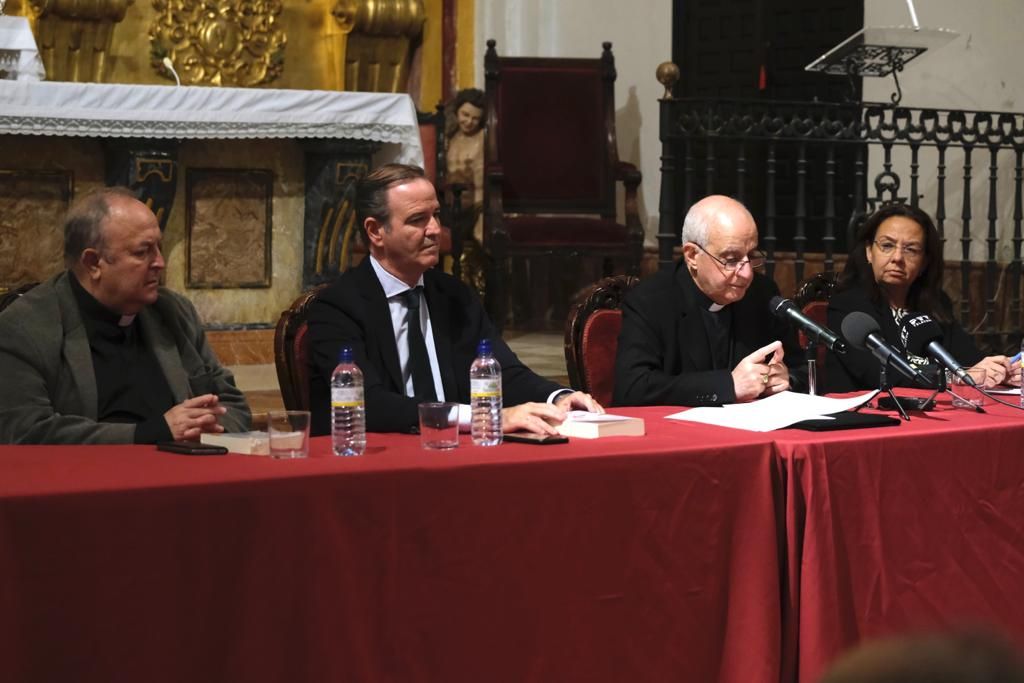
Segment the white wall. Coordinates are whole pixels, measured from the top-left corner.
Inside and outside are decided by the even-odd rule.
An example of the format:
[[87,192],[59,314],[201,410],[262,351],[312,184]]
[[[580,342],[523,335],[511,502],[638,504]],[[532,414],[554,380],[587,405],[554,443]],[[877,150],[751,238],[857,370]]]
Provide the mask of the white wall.
[[603,41],[612,41],[616,64],[616,126],[620,159],[637,165],[644,176],[640,189],[639,210],[649,244],[653,244],[658,222],[658,201],[660,182],[660,144],[658,138],[658,99],[664,91],[654,76],[659,63],[671,60],[671,3],[667,0],[642,0],[631,2],[616,0],[481,0],[476,9],[477,85],[483,87],[483,54],[488,39],[496,40],[498,53],[504,56],[552,56],[598,58]]
[[[999,111],[1017,111],[1024,102],[1024,78],[1020,60],[1021,32],[1024,27],[1024,2],[1016,0],[916,0],[915,5],[921,27],[951,29],[961,34],[952,43],[926,53],[909,64],[900,79],[903,89],[903,103],[909,106]],[[865,25],[870,26],[912,25],[906,3],[898,0],[865,0]],[[864,97],[870,101],[887,100],[892,90],[892,79],[864,79]]]
[[[1015,112],[1024,111],[1024,68],[1021,61],[1020,34],[1024,24],[1024,2],[1017,0],[917,0],[915,6],[921,27],[953,29],[961,34],[952,43],[926,53],[907,65],[900,77],[903,93],[902,105],[912,107]],[[986,249],[981,241],[987,234],[989,152],[981,147],[973,152],[971,192],[973,211],[971,260],[984,260]],[[954,153],[948,159],[945,208],[948,216],[945,227],[947,258],[960,258],[960,238],[963,224],[960,218],[963,196],[963,153]],[[997,189],[998,230],[1000,235],[998,259],[1008,261],[1011,255],[1014,161],[1012,152],[1003,151],[998,156],[998,173],[1001,179]],[[865,0],[865,25],[870,26],[911,25],[906,2],[894,0]],[[866,101],[887,102],[893,90],[892,79],[864,78],[864,97]],[[934,215],[936,206],[937,184],[933,176],[921,178],[921,206]],[[880,153],[872,153],[871,177],[880,170]],[[934,165],[934,155],[921,160]]]

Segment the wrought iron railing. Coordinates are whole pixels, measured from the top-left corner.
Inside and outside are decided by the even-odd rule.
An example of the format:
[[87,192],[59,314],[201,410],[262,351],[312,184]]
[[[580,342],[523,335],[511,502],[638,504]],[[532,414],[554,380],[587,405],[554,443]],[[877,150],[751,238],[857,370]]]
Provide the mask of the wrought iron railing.
[[[671,265],[684,214],[694,201],[713,192],[730,194],[747,203],[757,221],[770,275],[774,273],[780,252],[791,253],[797,282],[804,278],[809,249],[822,252],[826,272],[835,269],[835,256],[845,252],[848,236],[862,217],[882,201],[905,201],[932,213],[944,243],[954,237],[946,232],[960,226],[958,259],[947,252],[947,264],[959,267],[959,283],[946,278],[962,322],[996,347],[1021,330],[1022,187],[1024,183],[1024,114],[910,108],[879,104],[847,104],[679,99],[661,99],[662,170],[658,242],[660,267]],[[978,220],[987,221],[985,233],[971,231]],[[986,164],[983,182],[974,169],[979,163]],[[983,283],[978,297],[975,284],[979,275]]]

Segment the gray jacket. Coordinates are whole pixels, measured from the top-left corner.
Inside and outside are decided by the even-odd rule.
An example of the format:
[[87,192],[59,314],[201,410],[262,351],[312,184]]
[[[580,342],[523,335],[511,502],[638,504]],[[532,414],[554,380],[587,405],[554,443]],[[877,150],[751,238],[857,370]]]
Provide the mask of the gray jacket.
[[[0,314],[0,443],[133,443],[136,425],[97,422],[98,393],[87,334],[69,279],[67,271],[35,287]],[[251,415],[243,395],[235,386],[232,374],[221,365],[209,347],[195,308],[186,298],[162,287],[157,302],[140,312],[139,319],[145,339],[149,340],[176,403],[204,393],[216,393],[227,412],[220,420],[226,431],[243,431],[249,428]]]

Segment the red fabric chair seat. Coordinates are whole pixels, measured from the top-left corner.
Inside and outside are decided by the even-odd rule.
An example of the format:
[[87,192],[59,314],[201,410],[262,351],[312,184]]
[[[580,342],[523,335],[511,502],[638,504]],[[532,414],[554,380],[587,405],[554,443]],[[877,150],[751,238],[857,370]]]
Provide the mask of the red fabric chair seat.
[[603,405],[610,405],[614,388],[614,369],[618,338],[622,323],[622,314],[620,310],[597,310],[588,319],[584,325],[582,341],[582,352],[584,380],[592,396]]
[[592,285],[581,295],[567,318],[564,343],[567,369],[572,387],[591,394],[602,405],[610,405],[614,387],[614,369],[618,338],[622,323],[621,302],[627,292],[639,282],[639,278],[627,274],[603,279]]

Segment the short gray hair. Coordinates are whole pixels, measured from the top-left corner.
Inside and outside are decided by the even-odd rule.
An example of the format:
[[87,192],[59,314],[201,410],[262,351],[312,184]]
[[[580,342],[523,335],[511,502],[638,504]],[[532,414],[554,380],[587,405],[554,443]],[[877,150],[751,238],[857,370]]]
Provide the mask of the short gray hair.
[[74,202],[66,215],[64,226],[64,258],[66,267],[71,268],[79,259],[85,250],[91,248],[101,251],[104,247],[103,230],[103,223],[109,214],[111,198],[116,197],[136,198],[135,194],[127,188],[114,186],[91,191]]
[[692,206],[686,215],[683,224],[681,236],[682,243],[692,242],[702,247],[706,246],[711,222],[714,215],[698,202]]

